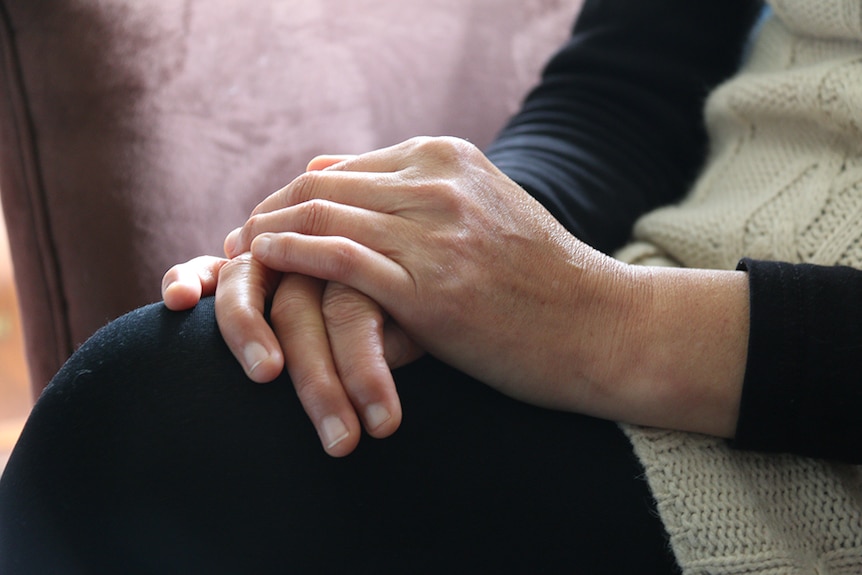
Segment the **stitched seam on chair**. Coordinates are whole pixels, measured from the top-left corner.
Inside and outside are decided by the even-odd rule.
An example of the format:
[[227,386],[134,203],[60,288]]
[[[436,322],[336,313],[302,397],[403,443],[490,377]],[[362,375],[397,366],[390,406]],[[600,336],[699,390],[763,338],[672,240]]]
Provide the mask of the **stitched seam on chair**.
[[[28,290],[44,289],[45,295],[43,301],[49,308],[51,334],[58,360],[61,365],[74,349],[66,314],[65,291],[57,255],[56,242],[50,227],[50,219],[38,147],[36,141],[34,119],[28,102],[12,19],[5,2],[0,2],[0,49],[4,53],[1,73],[5,78],[4,95],[10,104],[10,133],[16,144],[9,157],[17,156],[17,166],[10,168],[17,171],[26,190],[27,211],[33,219],[29,223],[41,266],[44,285],[19,286]],[[47,384],[47,381],[34,382],[37,386]],[[32,378],[38,377],[38,373],[31,373]]]

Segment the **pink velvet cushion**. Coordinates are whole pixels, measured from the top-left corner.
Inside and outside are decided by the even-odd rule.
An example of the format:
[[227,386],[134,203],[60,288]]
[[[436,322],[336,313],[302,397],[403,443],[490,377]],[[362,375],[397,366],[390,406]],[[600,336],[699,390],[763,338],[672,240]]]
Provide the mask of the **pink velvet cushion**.
[[172,264],[203,253],[220,254],[224,235],[242,222],[256,202],[297,175],[317,153],[354,153],[388,145],[417,134],[451,134],[485,145],[533,84],[543,63],[567,34],[581,0],[254,0],[2,0],[3,69],[0,96],[0,180],[20,292],[33,387],[38,392],[75,347],[105,322],[139,305],[158,299],[161,274]]

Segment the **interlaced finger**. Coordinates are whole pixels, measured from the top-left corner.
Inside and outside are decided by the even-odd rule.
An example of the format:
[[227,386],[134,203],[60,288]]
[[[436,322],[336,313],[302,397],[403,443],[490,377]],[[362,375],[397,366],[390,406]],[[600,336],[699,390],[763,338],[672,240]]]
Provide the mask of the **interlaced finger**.
[[218,275],[221,268],[228,260],[212,256],[201,256],[180,264],[175,265],[168,270],[163,277],[161,290],[163,301],[168,308],[175,311],[190,309],[196,305],[202,297],[212,296],[215,292],[218,281]]
[[367,432],[374,437],[382,438],[392,434],[401,423],[401,408],[393,378],[384,356],[384,315],[380,306],[363,294],[342,284],[330,281],[325,288],[322,309],[332,353],[341,382],[356,411],[360,416]]
[[287,369],[297,394],[307,414],[316,428],[324,449],[332,456],[343,456],[353,451],[359,441],[361,428],[353,406],[339,378],[332,355],[321,308],[321,301],[324,283],[320,280],[298,274],[285,274],[277,289],[272,301],[271,322],[284,351]]
[[257,382],[266,382],[276,378],[283,369],[283,357],[279,343],[264,317],[265,306],[279,279],[279,274],[267,268],[248,254],[244,254],[225,263],[220,269],[215,296],[215,309],[217,322],[222,336],[233,354],[240,362],[249,378]]
[[293,232],[311,236],[338,236],[350,238],[383,253],[392,251],[393,230],[410,224],[391,215],[322,200],[312,200],[292,207],[252,216],[239,231],[232,232],[225,243],[230,256],[248,251],[254,238],[263,233]]
[[416,295],[416,285],[408,270],[392,259],[359,243],[343,237],[311,236],[289,233],[263,234],[255,239],[251,246],[254,257],[269,268],[287,272],[295,272],[348,285],[368,295],[390,313],[395,309],[402,309],[409,305]]

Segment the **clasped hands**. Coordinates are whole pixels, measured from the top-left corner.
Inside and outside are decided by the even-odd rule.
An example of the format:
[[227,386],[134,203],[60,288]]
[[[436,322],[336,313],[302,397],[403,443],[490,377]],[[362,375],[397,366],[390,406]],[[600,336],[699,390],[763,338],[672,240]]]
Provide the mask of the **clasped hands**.
[[[618,418],[644,419],[620,409],[624,365],[619,359],[637,347],[645,332],[630,327],[646,320],[637,314],[652,298],[650,276],[595,251],[569,234],[543,207],[497,169],[471,143],[453,138],[419,138],[355,157],[319,157],[310,162],[308,171],[258,205],[244,226],[230,233],[225,241],[226,259],[204,256],[170,268],[163,280],[163,302],[174,311],[193,307],[202,296],[215,295],[216,318],[225,341],[253,381],[268,382],[286,368],[327,453],[342,457],[355,449],[363,427],[372,437],[383,438],[396,431],[403,415],[390,369],[409,363],[426,352],[510,396],[540,406]],[[263,318],[267,302],[271,302],[270,323]]]

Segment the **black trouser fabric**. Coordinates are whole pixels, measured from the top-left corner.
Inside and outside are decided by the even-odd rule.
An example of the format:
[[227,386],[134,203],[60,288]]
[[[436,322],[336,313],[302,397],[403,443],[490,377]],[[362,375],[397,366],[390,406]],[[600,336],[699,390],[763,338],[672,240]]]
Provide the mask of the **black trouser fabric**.
[[627,440],[614,423],[536,408],[510,399],[429,357],[395,373],[404,411],[403,427],[388,440],[362,439],[356,452],[340,460],[325,455],[287,377],[265,385],[250,383],[224,344],[215,323],[211,298],[190,312],[174,313],[157,304],[133,312],[102,329],[70,359],[38,401],[0,483],[0,573],[331,573],[340,571],[386,573],[672,573],[677,571],[640,467]]

